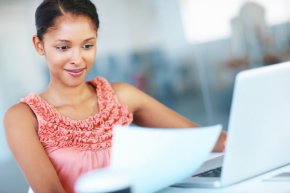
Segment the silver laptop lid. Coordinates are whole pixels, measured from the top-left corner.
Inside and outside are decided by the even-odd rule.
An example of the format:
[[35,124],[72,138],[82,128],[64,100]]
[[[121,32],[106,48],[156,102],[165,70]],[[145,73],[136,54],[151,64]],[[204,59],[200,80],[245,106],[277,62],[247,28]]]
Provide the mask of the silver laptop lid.
[[244,71],[238,74],[236,79],[229,124],[229,132],[223,167],[222,178],[222,185],[228,185],[266,172],[276,168],[290,163],[290,154],[289,152],[290,142],[290,62],[286,62],[270,66]]

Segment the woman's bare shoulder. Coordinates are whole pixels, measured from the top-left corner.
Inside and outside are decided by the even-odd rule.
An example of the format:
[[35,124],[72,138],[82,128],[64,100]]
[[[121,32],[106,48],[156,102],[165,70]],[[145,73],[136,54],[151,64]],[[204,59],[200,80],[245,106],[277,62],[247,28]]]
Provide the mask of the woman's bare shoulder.
[[115,93],[116,93],[119,98],[129,98],[127,97],[131,95],[134,94],[134,91],[135,93],[137,89],[133,86],[128,83],[122,82],[115,82],[111,84],[112,87]]
[[14,127],[12,126],[14,125],[26,125],[24,124],[35,125],[36,123],[36,118],[33,112],[27,104],[23,103],[17,103],[9,108],[5,113],[4,118],[4,123],[6,128]]
[[29,106],[27,104],[23,103],[18,103],[16,104],[15,104],[8,109],[5,114],[7,116],[17,116],[21,115],[24,116],[33,115],[33,113]]
[[126,105],[128,108],[130,112],[134,112],[138,105],[137,101],[142,98],[142,95],[140,91],[135,87],[128,83],[122,82],[116,82],[111,84],[114,91],[117,96],[120,103]]
[[115,82],[111,84],[114,91],[118,96],[118,97],[123,98],[130,98],[136,95],[137,94],[143,93],[139,90],[139,89],[128,83],[124,82]]
[[119,91],[119,92],[124,90],[125,88],[126,90],[131,88],[131,89],[135,87],[130,84],[125,82],[115,82],[111,84],[111,85],[115,92]]

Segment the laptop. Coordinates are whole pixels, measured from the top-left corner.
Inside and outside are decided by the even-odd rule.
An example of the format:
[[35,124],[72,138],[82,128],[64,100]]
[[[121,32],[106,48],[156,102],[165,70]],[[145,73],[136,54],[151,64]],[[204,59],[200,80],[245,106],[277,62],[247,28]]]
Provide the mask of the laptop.
[[236,77],[232,103],[229,122],[228,135],[227,143],[224,155],[206,161],[200,169],[190,177],[172,186],[177,187],[189,187],[210,188],[225,187],[265,173],[290,163],[290,152],[289,154],[290,141],[290,62],[286,62],[269,66],[252,69],[240,72]]

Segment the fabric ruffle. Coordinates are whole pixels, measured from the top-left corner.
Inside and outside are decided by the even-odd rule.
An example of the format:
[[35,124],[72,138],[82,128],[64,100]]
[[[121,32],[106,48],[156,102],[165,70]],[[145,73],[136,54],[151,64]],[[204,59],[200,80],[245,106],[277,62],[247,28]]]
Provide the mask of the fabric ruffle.
[[54,148],[77,147],[75,148],[94,150],[106,149],[111,147],[112,129],[115,125],[128,125],[132,122],[133,118],[132,114],[128,112],[128,110],[126,106],[120,104],[110,84],[103,77],[99,77],[89,82],[96,87],[99,109],[98,113],[83,120],[73,120],[58,113],[56,109],[38,95],[32,93],[19,101],[28,104],[35,114],[38,120],[38,135],[41,142],[45,149]]

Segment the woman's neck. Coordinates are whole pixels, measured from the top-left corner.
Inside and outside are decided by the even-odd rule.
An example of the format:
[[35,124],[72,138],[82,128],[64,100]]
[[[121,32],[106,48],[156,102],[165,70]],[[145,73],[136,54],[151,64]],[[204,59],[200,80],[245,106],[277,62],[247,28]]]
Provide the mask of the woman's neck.
[[89,98],[94,94],[93,89],[90,85],[85,82],[84,83],[74,87],[69,87],[59,84],[55,84],[51,82],[50,83],[47,89],[42,95],[42,97],[46,99],[47,101],[55,106],[77,105],[81,103],[88,98]]

